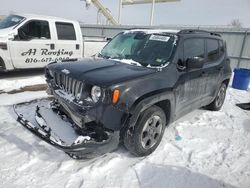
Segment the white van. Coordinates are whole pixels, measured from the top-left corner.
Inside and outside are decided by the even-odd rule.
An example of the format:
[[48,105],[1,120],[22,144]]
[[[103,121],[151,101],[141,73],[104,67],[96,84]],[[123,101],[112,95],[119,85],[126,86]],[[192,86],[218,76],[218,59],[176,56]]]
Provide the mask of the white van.
[[12,14],[0,21],[0,70],[5,71],[18,69],[41,68],[53,61],[61,61],[63,60],[81,58],[83,55],[83,45],[81,29],[79,23],[76,21],[68,20],[61,18],[37,15],[23,14]]

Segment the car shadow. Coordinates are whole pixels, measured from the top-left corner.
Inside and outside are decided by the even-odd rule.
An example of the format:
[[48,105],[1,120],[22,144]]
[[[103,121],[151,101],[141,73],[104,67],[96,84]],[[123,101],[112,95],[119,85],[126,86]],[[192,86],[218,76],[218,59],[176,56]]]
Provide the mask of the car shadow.
[[245,121],[244,119],[243,126],[244,130],[249,133],[250,133],[250,119],[246,119]]
[[219,180],[218,180],[211,178],[206,175],[200,173],[194,172],[184,167],[173,166],[169,165],[159,165],[151,163],[146,163],[143,165],[139,165],[135,167],[135,169],[140,187],[147,188],[155,187],[160,188],[233,188],[234,186],[225,183]]

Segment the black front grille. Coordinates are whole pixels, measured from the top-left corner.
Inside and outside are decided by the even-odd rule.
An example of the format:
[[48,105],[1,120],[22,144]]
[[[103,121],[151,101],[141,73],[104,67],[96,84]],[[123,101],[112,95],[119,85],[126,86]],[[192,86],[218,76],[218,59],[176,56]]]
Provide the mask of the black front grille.
[[69,94],[71,94],[78,99],[81,95],[83,88],[84,85],[82,81],[79,81],[68,76],[64,74],[56,73],[55,71],[54,76],[54,81],[57,87],[58,87]]

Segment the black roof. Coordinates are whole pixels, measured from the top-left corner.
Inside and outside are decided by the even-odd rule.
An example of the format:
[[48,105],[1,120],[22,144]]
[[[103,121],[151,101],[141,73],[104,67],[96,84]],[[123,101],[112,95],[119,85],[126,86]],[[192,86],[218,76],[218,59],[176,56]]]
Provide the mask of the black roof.
[[192,29],[184,29],[182,30],[181,30],[177,33],[180,34],[203,34],[207,35],[205,34],[213,36],[221,37],[221,35],[217,33],[209,31],[202,30]]

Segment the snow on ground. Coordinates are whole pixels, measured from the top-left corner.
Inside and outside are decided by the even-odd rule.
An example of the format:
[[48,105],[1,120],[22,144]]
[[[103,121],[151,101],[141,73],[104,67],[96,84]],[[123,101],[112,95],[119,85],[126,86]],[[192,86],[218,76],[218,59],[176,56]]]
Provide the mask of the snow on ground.
[[[250,102],[250,92],[235,90],[230,88],[228,92],[226,100],[222,110],[218,112],[213,112],[202,110],[197,110],[191,113],[172,124],[170,128],[166,129],[162,142],[154,153],[146,157],[137,158],[133,156],[121,146],[115,151],[91,160],[76,161],[68,157],[67,155],[38,139],[16,122],[14,118],[11,104],[46,97],[46,94],[42,92],[26,92],[12,95],[10,94],[0,94],[0,187],[63,187],[67,188],[76,187],[152,187],[196,188],[250,187],[250,111],[244,111],[237,107],[234,103],[243,102]],[[175,139],[177,134],[182,139]],[[5,105],[1,105],[3,101]]]
[[43,98],[47,97],[47,93],[44,91],[35,91],[37,92],[31,91],[27,91],[23,92],[14,94],[10,94],[4,93],[0,95],[0,105],[3,106],[13,105],[18,103],[29,102],[29,101],[41,98]]
[[45,77],[42,75],[38,75],[40,76],[27,77],[23,77],[16,79],[8,79],[10,78],[1,79],[0,90],[1,91],[7,92],[18,89],[22,88],[26,86],[30,86],[40,84],[45,84]]

